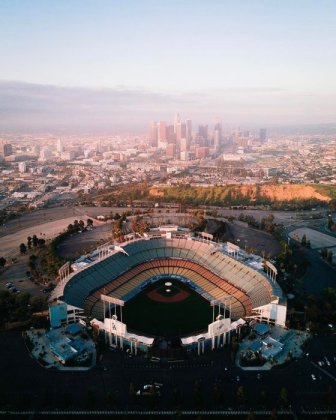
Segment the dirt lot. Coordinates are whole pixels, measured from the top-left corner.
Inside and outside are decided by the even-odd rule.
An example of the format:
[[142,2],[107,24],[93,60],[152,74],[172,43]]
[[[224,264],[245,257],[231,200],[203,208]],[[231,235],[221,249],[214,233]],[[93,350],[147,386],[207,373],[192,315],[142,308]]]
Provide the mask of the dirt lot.
[[112,207],[99,207],[79,206],[67,207],[55,207],[46,209],[36,210],[27,213],[18,218],[9,221],[4,225],[0,227],[0,237],[5,236],[11,233],[24,229],[33,227],[37,230],[41,228],[35,228],[40,225],[46,224],[46,223],[68,218],[72,220],[76,219],[80,220],[81,219],[85,220],[87,217],[94,218],[100,215],[108,215],[111,213],[121,213],[129,209],[126,208]]

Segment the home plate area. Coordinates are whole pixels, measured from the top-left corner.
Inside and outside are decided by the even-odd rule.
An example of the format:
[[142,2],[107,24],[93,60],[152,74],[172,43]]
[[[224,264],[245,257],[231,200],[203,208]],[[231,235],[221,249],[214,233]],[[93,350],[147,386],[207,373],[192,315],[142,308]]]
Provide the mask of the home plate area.
[[174,284],[170,281],[167,281],[163,284],[161,284],[156,288],[147,293],[147,297],[152,300],[158,302],[167,303],[171,303],[180,302],[188,298],[191,294],[187,291],[182,289],[175,283]]

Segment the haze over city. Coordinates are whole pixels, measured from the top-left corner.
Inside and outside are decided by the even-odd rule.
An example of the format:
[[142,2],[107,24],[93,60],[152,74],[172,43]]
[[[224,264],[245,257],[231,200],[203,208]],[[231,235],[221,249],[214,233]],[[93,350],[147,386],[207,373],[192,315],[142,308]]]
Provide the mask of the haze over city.
[[0,2],[0,54],[2,58],[0,72],[0,131],[62,131],[147,132],[149,121],[171,118],[177,112],[199,124],[220,121],[227,127],[292,126],[327,124],[332,127],[335,122],[336,96],[336,84],[334,76],[336,68],[336,3],[332,1],[182,1],[59,1],[55,2],[10,0]]

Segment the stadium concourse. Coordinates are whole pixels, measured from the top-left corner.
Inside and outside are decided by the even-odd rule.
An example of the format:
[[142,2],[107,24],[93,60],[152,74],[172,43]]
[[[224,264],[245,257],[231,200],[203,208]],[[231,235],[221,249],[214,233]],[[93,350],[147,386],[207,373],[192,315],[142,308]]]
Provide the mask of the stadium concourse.
[[[129,331],[129,327],[122,319],[123,310],[127,309],[137,297],[147,289],[151,290],[146,297],[162,305],[182,300],[181,319],[187,317],[193,319],[193,306],[186,311],[188,294],[195,294],[206,303],[207,308],[212,314],[212,319],[196,334],[197,327],[184,334],[178,334],[178,328],[172,335],[180,335],[181,345],[188,349],[197,348],[199,353],[203,353],[206,348],[214,348],[225,344],[230,341],[231,332],[239,333],[239,329],[247,320],[254,319],[284,326],[286,318],[286,303],[281,290],[276,281],[276,269],[270,262],[265,273],[263,261],[260,257],[248,254],[233,244],[227,243],[223,244],[214,242],[206,234],[195,237],[186,232],[182,233],[177,229],[138,239],[133,239],[122,244],[103,246],[89,256],[82,257],[73,264],[71,274],[68,263],[60,272],[60,280],[51,297],[54,304],[58,302],[66,303],[68,308],[68,319],[89,318],[92,325],[104,331],[106,339],[111,345],[126,346],[135,354],[140,350],[146,352],[160,336],[166,339],[165,328],[156,331],[155,336],[147,336],[141,326]],[[151,313],[151,318],[154,322],[161,312],[159,308],[157,313]],[[136,317],[141,320],[142,307]],[[173,313],[179,312],[176,305]],[[160,284],[160,288],[154,289],[156,284]]]

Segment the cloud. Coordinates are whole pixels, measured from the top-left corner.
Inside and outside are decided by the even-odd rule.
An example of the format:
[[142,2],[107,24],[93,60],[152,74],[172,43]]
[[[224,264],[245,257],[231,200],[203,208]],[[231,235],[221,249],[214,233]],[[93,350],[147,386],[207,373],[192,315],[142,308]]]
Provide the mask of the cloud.
[[155,120],[172,121],[175,113],[179,111],[183,118],[190,118],[197,123],[211,123],[219,119],[228,124],[251,125],[323,123],[335,121],[333,111],[336,107],[336,94],[320,94],[305,92],[293,92],[275,87],[236,87],[172,93],[158,92],[137,88],[117,87],[113,89],[98,88],[94,89],[33,84],[13,81],[0,81],[0,131],[43,131],[47,130],[64,131],[77,131],[116,132],[125,131],[132,132],[147,131],[150,121]]
[[62,129],[83,127],[83,129],[115,129],[126,128],[128,123],[133,126],[142,126],[151,113],[157,114],[168,106],[174,108],[178,98],[170,95],[138,89],[117,88],[113,89],[95,89],[64,87],[45,85],[40,85],[18,82],[0,82],[0,129],[13,128],[58,128]]

